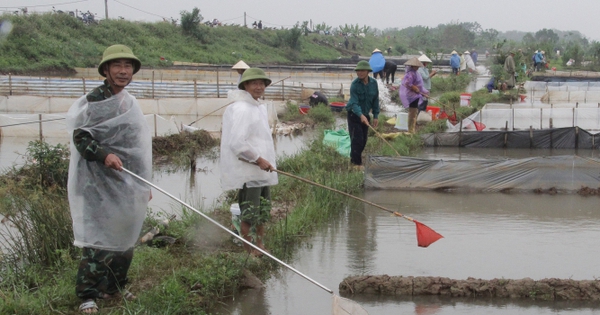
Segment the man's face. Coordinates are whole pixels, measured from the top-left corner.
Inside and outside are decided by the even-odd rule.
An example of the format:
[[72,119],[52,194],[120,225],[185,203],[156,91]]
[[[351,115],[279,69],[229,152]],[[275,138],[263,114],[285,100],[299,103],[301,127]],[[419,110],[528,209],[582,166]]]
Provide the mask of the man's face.
[[368,77],[369,71],[367,70],[357,70],[356,73],[359,79],[364,80]]
[[254,79],[256,80],[252,80],[244,82],[244,87],[247,92],[251,94],[252,97],[256,100],[257,100],[264,95],[265,87],[266,89],[265,81],[262,79]]
[[133,75],[134,67],[133,62],[129,59],[116,59],[108,63],[108,69],[110,76],[115,83],[120,86],[126,86],[130,82]]

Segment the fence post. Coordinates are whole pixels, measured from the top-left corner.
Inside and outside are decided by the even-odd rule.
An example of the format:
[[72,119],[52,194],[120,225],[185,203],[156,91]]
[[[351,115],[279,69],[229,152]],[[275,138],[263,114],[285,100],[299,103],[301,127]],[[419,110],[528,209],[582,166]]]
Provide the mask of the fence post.
[[39,133],[40,141],[44,140],[43,139],[42,124],[42,114],[38,114],[39,116]]
[[217,67],[217,98],[220,98],[220,91],[219,76],[219,70]]
[[194,98],[197,98],[198,97],[197,92],[197,79],[195,79],[193,80],[194,84]]
[[285,100],[285,91],[284,82],[285,82],[283,79],[282,84],[282,100]]
[[155,137],[157,137],[157,119],[156,115],[157,116],[155,112],[154,117],[154,129]]
[[87,94],[86,93],[86,82],[84,77],[82,77],[83,91],[83,95]]
[[9,95],[12,95],[12,77],[11,73],[7,74],[9,75]]
[[150,98],[154,99],[155,91],[155,86],[154,88],[155,81],[154,83],[155,79],[155,72],[153,69],[152,74],[152,97]]

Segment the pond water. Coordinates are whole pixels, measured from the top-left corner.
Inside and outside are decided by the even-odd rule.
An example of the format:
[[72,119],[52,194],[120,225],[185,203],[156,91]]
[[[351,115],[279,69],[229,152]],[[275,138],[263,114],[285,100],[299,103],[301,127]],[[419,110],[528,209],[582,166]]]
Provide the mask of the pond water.
[[[600,272],[596,262],[600,255],[595,252],[596,240],[600,238],[600,212],[597,205],[600,197],[584,197],[577,195],[493,194],[456,194],[429,192],[385,191],[365,191],[362,198],[415,218],[441,234],[445,237],[427,248],[417,248],[414,224],[373,207],[354,202],[341,211],[340,217],[326,224],[300,246],[289,264],[337,293],[338,284],[346,277],[351,275],[436,276],[463,279],[470,277],[485,279],[501,278],[518,279],[529,277],[535,280],[550,278],[589,280],[599,278]],[[360,296],[351,298],[357,301],[371,314],[545,314],[550,312],[564,314],[589,314],[600,312],[600,304],[593,302],[541,302],[529,300],[448,298],[432,297],[399,297]],[[329,314],[331,307],[330,294],[289,271],[284,269],[268,280],[265,289],[243,291],[227,302],[227,305],[215,311],[219,314]],[[438,148],[424,150],[418,156],[429,158],[479,159],[483,158],[518,157],[574,153],[565,151],[505,150]],[[579,155],[591,157],[596,153],[590,151],[579,152]]]
[[[217,160],[206,158],[200,158],[197,162],[197,171],[193,175],[188,171],[169,171],[169,167],[154,167],[152,182],[182,200],[189,203],[199,210],[211,208],[222,193],[220,185],[220,173]],[[37,139],[22,137],[5,137],[0,139],[0,173],[13,166],[19,166],[25,164],[24,156],[29,142]],[[292,155],[302,150],[305,145],[305,139],[314,134],[315,130],[307,130],[300,136],[291,136],[277,135],[275,139],[275,145],[278,156]],[[149,205],[153,212],[177,213],[176,209],[181,209],[180,204],[162,193],[155,191]],[[53,145],[60,144],[68,145],[70,139],[66,138],[45,138],[45,141]]]

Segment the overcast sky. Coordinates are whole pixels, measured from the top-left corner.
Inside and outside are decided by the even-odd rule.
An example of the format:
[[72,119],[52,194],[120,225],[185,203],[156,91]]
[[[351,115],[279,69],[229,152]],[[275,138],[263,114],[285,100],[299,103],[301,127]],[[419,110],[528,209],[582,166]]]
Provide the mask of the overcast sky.
[[[273,27],[291,27],[297,22],[312,20],[314,24],[325,23],[330,26],[336,27],[346,24],[366,25],[380,29],[395,27],[400,28],[419,25],[428,26],[436,26],[441,23],[462,22],[478,22],[484,29],[493,28],[503,32],[513,30],[535,32],[543,28],[556,29],[563,31],[578,30],[590,40],[600,40],[600,0],[502,0],[498,1],[452,0],[420,0],[416,1],[372,0],[366,1],[348,0],[178,0],[107,0],[109,18],[123,17],[129,20],[154,21],[162,20],[162,17],[179,19],[181,10],[191,11],[195,7],[199,8],[205,20],[216,18],[225,23],[244,24],[244,12],[248,26],[256,20],[262,20],[264,26]],[[0,10],[13,11],[20,7],[27,6],[29,11],[52,11],[52,6],[63,11],[73,10],[90,11],[97,14],[99,18],[104,18],[105,0],[0,0]]]

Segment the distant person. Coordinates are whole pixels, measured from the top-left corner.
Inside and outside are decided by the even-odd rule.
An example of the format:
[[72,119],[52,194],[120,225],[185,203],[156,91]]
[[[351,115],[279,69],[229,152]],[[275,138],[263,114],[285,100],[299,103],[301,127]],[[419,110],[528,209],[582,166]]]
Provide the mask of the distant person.
[[489,50],[486,50],[485,53],[486,59],[489,58],[490,55]]
[[544,58],[542,51],[537,50],[533,57],[535,71],[541,71]]
[[237,85],[239,85],[242,76],[245,71],[250,68],[243,60],[238,61],[233,67],[232,65],[232,70],[234,70],[238,73],[239,77],[238,78]]
[[384,69],[385,78],[386,84],[390,84],[390,75],[391,77],[391,83],[393,84],[395,80],[395,74],[397,70],[397,65],[395,62],[386,60],[385,62]]
[[72,140],[71,145],[68,186],[68,199],[73,223],[74,245],[82,248],[76,279],[75,294],[83,301],[78,310],[83,314],[98,313],[97,299],[122,298],[129,300],[137,298],[124,288],[129,280],[127,276],[134,254],[134,247],[139,237],[146,214],[148,202],[152,197],[150,187],[121,171],[125,167],[148,181],[152,176],[152,137],[144,115],[136,98],[125,90],[141,67],[141,63],[128,46],[114,45],[106,48],[98,68],[99,74],[106,78],[103,83],[75,102],[67,113],[66,124]]
[[347,50],[349,45],[349,41],[347,37],[345,37],[344,45],[346,50]]
[[320,91],[312,90],[303,90],[303,99],[308,99],[309,104],[311,107],[315,107],[319,104],[323,104],[327,106],[330,104],[326,95]]
[[508,88],[513,88],[515,85],[515,77],[516,67],[514,59],[514,55],[515,55],[514,51],[510,51],[508,56],[505,60],[504,67],[504,69],[507,74],[507,78],[505,82],[506,82]]
[[465,51],[463,55],[465,62],[466,69],[467,69],[469,73],[476,72],[476,68],[469,51]]
[[371,78],[368,73],[373,70],[367,61],[362,60],[358,62],[355,68],[357,78],[353,80],[350,89],[350,98],[346,105],[348,128],[351,141],[351,148],[350,155],[351,163],[355,169],[360,170],[364,169],[362,161],[362,153],[366,145],[371,118],[369,117],[371,112],[373,116],[373,127],[378,127],[378,116],[380,112],[379,95],[378,85],[375,79]]
[[460,63],[459,70],[459,74],[465,72],[467,68],[466,61],[464,57],[464,53],[459,53]]
[[406,67],[405,75],[401,82],[399,92],[400,99],[405,109],[407,107],[409,112],[408,119],[408,132],[414,134],[416,131],[416,120],[418,113],[418,108],[429,95],[429,91],[424,88],[422,78],[417,72],[419,68],[425,66],[415,56],[404,63]]
[[391,55],[392,47],[388,47],[387,50],[387,54],[390,55]]
[[379,76],[383,82],[384,78],[383,71],[385,64],[385,59],[381,51],[382,50],[380,50],[376,48],[372,53],[370,60],[369,59],[369,64],[373,72],[373,78],[376,79]]
[[452,73],[456,75],[460,74],[459,73],[460,67],[460,57],[459,57],[457,52],[456,51],[452,51],[450,59],[450,65],[452,69]]
[[472,49],[471,52],[471,57],[475,66],[477,66],[478,58],[478,54],[476,50],[474,49]]
[[257,25],[257,26],[260,31],[263,27],[262,20],[259,20],[258,24]]
[[[231,104],[227,106],[222,118],[222,132],[220,152],[221,186],[223,190],[237,190],[238,201],[241,211],[241,236],[246,240],[255,244],[259,248],[265,250],[264,243],[265,230],[264,224],[268,221],[271,207],[271,195],[270,186],[278,184],[278,177],[276,171],[276,155],[268,119],[267,109],[260,99],[264,95],[265,89],[272,81],[267,77],[262,69],[256,68],[249,68],[244,73],[237,89],[229,91],[228,98]],[[259,257],[263,254],[244,242],[244,249],[253,256]]]
[[[437,74],[436,70],[429,71],[428,66],[432,61],[424,54],[417,59],[424,65],[419,68],[417,72],[421,76],[423,83],[423,88],[431,92],[431,78]],[[428,104],[428,98],[423,96],[423,101],[418,107],[418,112],[425,111]]]

